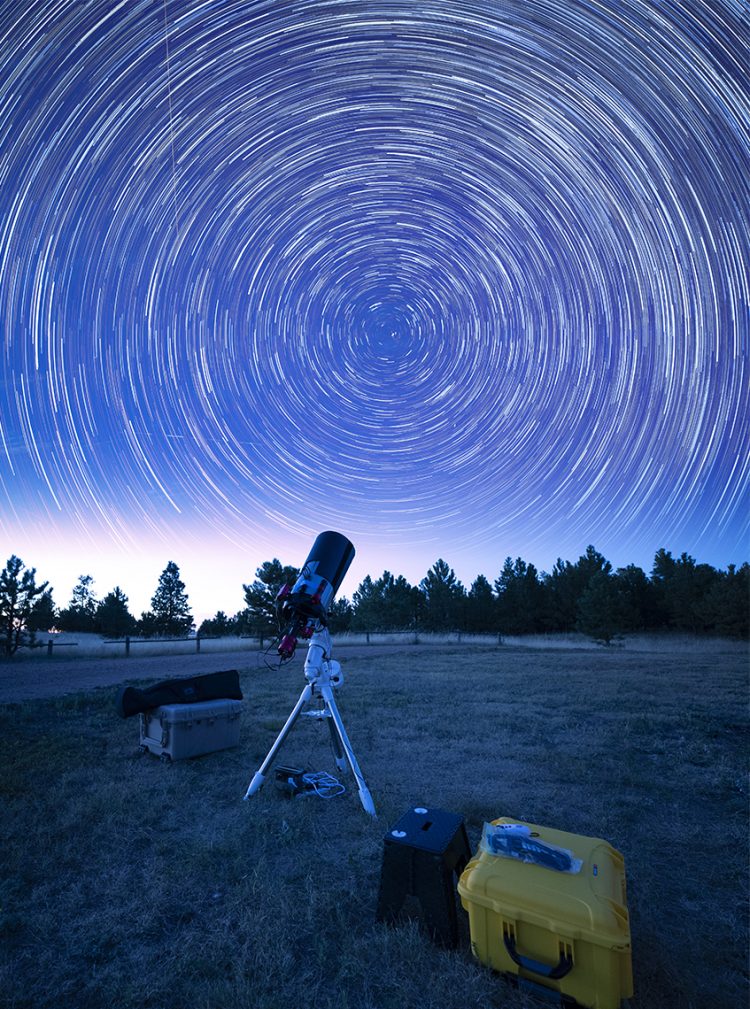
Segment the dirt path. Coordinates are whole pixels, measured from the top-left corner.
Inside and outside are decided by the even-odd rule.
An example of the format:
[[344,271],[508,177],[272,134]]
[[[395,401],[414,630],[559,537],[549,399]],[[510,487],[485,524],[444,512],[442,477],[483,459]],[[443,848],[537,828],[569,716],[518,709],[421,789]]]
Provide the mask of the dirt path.
[[[236,650],[218,651],[202,654],[167,654],[154,656],[104,659],[97,657],[39,657],[0,661],[0,703],[55,697],[75,692],[120,685],[130,681],[159,680],[236,668],[241,672],[262,665],[262,654],[258,649]],[[334,657],[344,660],[361,656],[371,657],[403,651],[404,646],[397,644],[382,645],[372,644],[335,647]],[[436,645],[410,646],[410,651],[435,650]],[[301,649],[293,662],[299,662],[301,673],[305,650]]]

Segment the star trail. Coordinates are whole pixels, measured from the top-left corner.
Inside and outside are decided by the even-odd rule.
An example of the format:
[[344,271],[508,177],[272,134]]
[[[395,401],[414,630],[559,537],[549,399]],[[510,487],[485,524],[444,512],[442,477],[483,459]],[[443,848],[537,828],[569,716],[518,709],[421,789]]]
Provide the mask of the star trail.
[[544,568],[592,543],[618,563],[649,563],[659,545],[722,566],[747,559],[750,278],[750,16],[745,2],[485,0],[230,0],[10,1],[0,11],[0,528],[6,554],[20,551],[41,573],[64,546],[86,568],[100,552],[148,548],[183,563],[203,545],[221,543],[247,573],[274,554],[295,563],[321,528],[339,529],[352,539],[373,576],[386,567],[416,579],[441,555],[468,581],[481,571],[496,577],[506,554],[520,554]]

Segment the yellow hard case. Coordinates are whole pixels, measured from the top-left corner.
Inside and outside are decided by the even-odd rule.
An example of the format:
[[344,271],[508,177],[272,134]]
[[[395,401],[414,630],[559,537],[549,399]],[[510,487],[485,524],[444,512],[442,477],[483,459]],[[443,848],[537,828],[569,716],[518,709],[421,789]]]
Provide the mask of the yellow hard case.
[[[497,971],[515,974],[536,984],[557,991],[588,1009],[619,1009],[622,1000],[633,995],[631,951],[623,856],[604,840],[565,832],[531,824],[524,824],[542,841],[570,851],[584,863],[578,873],[572,874],[481,851],[468,864],[457,883],[462,905],[469,915],[472,950],[475,957]],[[493,824],[522,822],[504,816]]]

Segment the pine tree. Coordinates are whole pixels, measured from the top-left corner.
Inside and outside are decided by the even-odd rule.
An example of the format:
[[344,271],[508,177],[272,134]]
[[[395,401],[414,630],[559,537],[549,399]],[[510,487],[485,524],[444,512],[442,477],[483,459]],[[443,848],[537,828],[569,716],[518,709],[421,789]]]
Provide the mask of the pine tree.
[[465,614],[463,604],[466,594],[463,586],[445,560],[439,558],[419,585],[425,597],[425,605],[424,624],[427,629],[439,632],[446,632],[461,628],[465,622]]
[[136,627],[136,620],[130,613],[128,607],[128,598],[118,585],[98,604],[95,617],[95,623],[97,630],[106,638],[119,638],[132,634]]
[[36,569],[27,569],[19,557],[12,555],[8,560],[5,567],[0,574],[0,647],[9,658],[23,645],[33,644],[35,634],[29,625],[35,600],[45,592],[49,583],[45,582],[40,586],[35,585]]
[[387,609],[389,626],[395,630],[403,630],[415,628],[421,597],[420,590],[408,582],[404,576],[400,575],[394,579],[392,575],[384,593],[384,601]]
[[155,632],[162,636],[179,636],[187,634],[193,628],[193,621],[184,584],[181,580],[178,566],[170,560],[160,576],[157,589],[151,601],[152,612],[155,619]]
[[381,588],[368,574],[353,593],[352,602],[354,611],[352,623],[353,630],[368,632],[383,629],[383,621],[385,616]]
[[91,575],[80,575],[72,593],[72,597],[68,607],[60,611],[57,620],[57,625],[60,630],[72,632],[90,633],[96,630],[96,614],[98,603],[93,587],[95,581]]
[[658,598],[655,587],[641,567],[631,564],[624,568],[618,568],[615,576],[617,580],[623,605],[623,629],[627,631],[641,631],[657,627],[661,624]]
[[278,628],[276,609],[276,598],[281,588],[286,584],[293,585],[297,578],[298,572],[296,568],[283,564],[275,557],[273,560],[264,562],[256,571],[256,579],[251,585],[243,584],[246,607],[244,625],[249,633],[258,634],[273,634]]
[[575,564],[558,559],[551,574],[546,581],[548,592],[552,630],[571,631],[576,628],[578,603],[594,575],[602,572],[609,575],[612,569],[611,563],[590,544]]
[[34,632],[48,632],[57,626],[57,611],[52,596],[52,589],[47,589],[34,601],[27,624],[28,630]]
[[488,633],[496,630],[497,612],[497,605],[490,584],[486,576],[479,574],[469,590],[467,602],[467,630],[477,633]]
[[608,572],[601,570],[592,575],[586,588],[578,601],[576,629],[582,633],[607,645],[621,632],[626,618],[622,595],[617,578]]
[[350,629],[352,623],[353,613],[352,603],[345,597],[334,599],[333,603],[329,606],[328,615],[328,626],[332,634],[344,633]]
[[151,638],[160,634],[159,623],[157,617],[154,612],[149,610],[142,613],[136,624],[136,629],[139,636],[143,638]]
[[729,565],[727,572],[721,571],[701,603],[700,610],[704,625],[708,630],[727,636],[747,639],[750,635],[750,564],[744,562],[738,570],[735,565]]
[[404,630],[416,628],[422,611],[424,597],[419,588],[411,585],[403,575],[395,577],[387,569],[375,582],[368,574],[354,593],[352,599],[353,612],[352,629],[359,631],[379,631]]
[[685,552],[675,561],[670,552],[660,549],[655,556],[652,578],[660,604],[663,619],[671,629],[696,632],[705,629],[704,614],[705,610],[704,601],[721,578],[721,573],[708,564],[697,564],[694,558]]
[[216,613],[214,617],[203,621],[198,630],[199,637],[224,637],[233,635],[239,633],[238,622],[236,618],[229,618],[225,612],[221,610]]
[[499,629],[506,634],[528,634],[540,631],[544,625],[546,605],[545,587],[540,580],[535,565],[526,563],[520,556],[514,562],[507,556],[501,575],[495,582]]

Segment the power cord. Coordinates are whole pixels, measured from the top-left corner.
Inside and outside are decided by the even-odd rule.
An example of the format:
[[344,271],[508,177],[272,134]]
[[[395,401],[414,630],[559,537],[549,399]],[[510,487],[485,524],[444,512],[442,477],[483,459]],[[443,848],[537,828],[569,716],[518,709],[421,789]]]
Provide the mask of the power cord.
[[303,774],[302,779],[304,784],[322,798],[330,798],[346,793],[346,787],[334,777],[328,773],[322,771],[320,772],[312,772]]
[[334,777],[326,772],[304,772],[301,768],[297,768],[286,765],[278,765],[275,769],[275,775],[277,788],[289,797],[315,794],[322,798],[330,798],[346,793],[346,787]]

